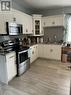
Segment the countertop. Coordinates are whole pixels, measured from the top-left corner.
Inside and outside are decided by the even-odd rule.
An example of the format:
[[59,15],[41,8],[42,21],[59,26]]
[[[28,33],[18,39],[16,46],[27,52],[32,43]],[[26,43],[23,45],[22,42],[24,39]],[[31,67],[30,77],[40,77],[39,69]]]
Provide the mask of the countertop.
[[51,43],[37,43],[28,45],[29,46],[38,45],[36,44],[48,45],[61,45],[63,44]]
[[12,52],[16,52],[14,51],[11,51],[7,52],[0,52],[0,55],[3,55],[4,56]]
[[[42,44],[40,45],[61,45],[63,44],[51,43],[34,43],[33,44],[23,45],[26,46],[32,47],[31,46]],[[6,56],[5,55],[10,53],[15,51],[11,51],[9,52],[0,52],[0,55]]]

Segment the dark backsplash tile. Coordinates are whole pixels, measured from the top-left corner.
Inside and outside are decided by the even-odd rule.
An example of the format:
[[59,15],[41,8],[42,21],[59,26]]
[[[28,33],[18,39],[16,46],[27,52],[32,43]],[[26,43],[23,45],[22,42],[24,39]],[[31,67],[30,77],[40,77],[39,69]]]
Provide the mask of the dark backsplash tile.
[[58,26],[60,27],[48,27],[44,28],[44,43],[51,42],[58,42],[62,40],[63,42],[63,38],[64,32],[63,33],[64,29],[62,26]]

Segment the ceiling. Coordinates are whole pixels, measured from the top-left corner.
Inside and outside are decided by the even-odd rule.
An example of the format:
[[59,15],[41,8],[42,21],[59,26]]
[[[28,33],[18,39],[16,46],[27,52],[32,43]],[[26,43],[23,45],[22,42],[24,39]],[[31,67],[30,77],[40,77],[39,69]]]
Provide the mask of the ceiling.
[[47,8],[48,9],[60,7],[66,7],[71,6],[71,0],[15,0],[15,1],[23,6],[27,6],[25,7],[29,8],[33,9],[31,8],[36,9],[43,9]]

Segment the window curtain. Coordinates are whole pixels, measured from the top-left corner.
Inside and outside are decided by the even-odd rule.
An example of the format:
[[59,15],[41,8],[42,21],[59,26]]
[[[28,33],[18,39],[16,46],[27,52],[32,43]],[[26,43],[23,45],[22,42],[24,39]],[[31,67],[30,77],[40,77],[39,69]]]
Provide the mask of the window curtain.
[[68,22],[67,25],[68,23],[67,28],[67,42],[71,42],[71,15],[68,19]]

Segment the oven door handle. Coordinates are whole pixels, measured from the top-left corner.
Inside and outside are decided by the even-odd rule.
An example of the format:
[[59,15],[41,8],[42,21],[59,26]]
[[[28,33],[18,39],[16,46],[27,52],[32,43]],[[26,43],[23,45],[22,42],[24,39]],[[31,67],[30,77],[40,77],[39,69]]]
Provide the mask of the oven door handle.
[[24,53],[29,51],[27,50],[23,50],[25,51],[18,52],[19,54]]

